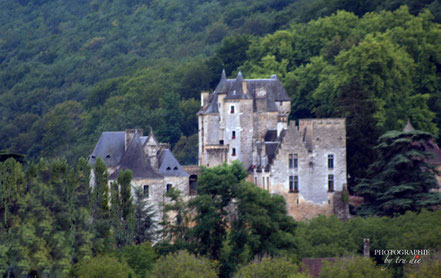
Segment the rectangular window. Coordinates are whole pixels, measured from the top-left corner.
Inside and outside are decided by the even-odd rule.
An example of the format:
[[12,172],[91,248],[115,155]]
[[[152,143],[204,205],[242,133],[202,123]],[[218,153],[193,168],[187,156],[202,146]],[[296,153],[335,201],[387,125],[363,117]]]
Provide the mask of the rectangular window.
[[230,113],[233,114],[235,113],[235,106],[230,106]]
[[236,156],[236,150],[234,147],[232,150],[232,156]]
[[298,176],[294,176],[294,191],[297,192],[299,191],[298,184],[299,186]]
[[236,132],[234,131],[232,131],[232,139],[235,139],[236,137]]
[[149,185],[144,185],[143,188],[143,192],[144,196],[149,197]]
[[333,169],[334,167],[334,156],[333,154],[329,154],[328,157],[328,167],[329,169]]
[[295,168],[296,170],[298,167],[298,155],[296,154],[289,154],[289,168],[291,169]]
[[262,188],[265,189],[265,177],[262,177],[262,186],[263,184]]
[[334,192],[334,175],[328,175],[328,191],[330,192]]
[[167,193],[171,191],[170,190],[172,189],[172,184],[167,184],[166,187],[166,191]]
[[269,185],[270,187],[269,181],[269,177],[267,177],[267,187],[269,191]]
[[298,176],[290,176],[289,179],[289,191],[292,192],[298,192],[298,185],[299,181]]

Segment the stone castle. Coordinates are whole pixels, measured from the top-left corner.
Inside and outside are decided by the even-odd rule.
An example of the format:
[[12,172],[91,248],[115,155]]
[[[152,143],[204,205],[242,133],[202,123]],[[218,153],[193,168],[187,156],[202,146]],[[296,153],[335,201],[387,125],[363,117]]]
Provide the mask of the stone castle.
[[[240,160],[249,172],[248,180],[273,194],[283,195],[286,200],[288,213],[297,220],[314,217],[319,214],[329,215],[334,214],[344,217],[348,214],[347,207],[343,206],[342,190],[346,183],[346,132],[344,119],[308,119],[300,120],[297,126],[294,121],[288,122],[291,106],[290,98],[275,74],[269,79],[244,80],[240,72],[235,79],[227,79],[224,70],[220,81],[213,93],[201,92],[201,109],[198,114],[199,128],[199,166],[211,167]],[[132,185],[142,189],[150,204],[154,205],[157,211],[156,220],[161,219],[162,205],[166,202],[165,193],[172,188],[180,189],[185,200],[196,194],[196,182],[200,167],[182,167],[170,151],[168,144],[159,143],[152,132],[147,136],[143,136],[143,129],[130,129],[120,132],[103,132],[88,161],[93,165],[100,156],[107,165],[109,173],[109,186],[113,184],[121,170],[130,169],[133,173]]]
[[297,220],[314,217],[319,214],[329,215],[335,213],[340,216],[347,215],[347,209],[343,204],[342,191],[347,182],[346,161],[346,134],[345,119],[300,119],[297,126],[294,121],[288,122],[291,106],[290,98],[275,74],[268,79],[244,79],[240,71],[235,79],[227,79],[223,70],[220,81],[213,93],[201,92],[201,109],[198,114],[199,134],[199,165],[209,167],[240,160],[249,172],[248,180],[273,194],[283,195],[286,200],[288,213]]

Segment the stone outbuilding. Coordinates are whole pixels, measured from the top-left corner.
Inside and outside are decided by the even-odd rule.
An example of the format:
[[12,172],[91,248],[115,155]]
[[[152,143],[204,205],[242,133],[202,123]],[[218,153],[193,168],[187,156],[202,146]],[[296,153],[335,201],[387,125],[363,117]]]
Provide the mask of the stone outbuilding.
[[149,204],[153,204],[156,210],[156,220],[162,219],[162,205],[166,202],[165,193],[172,188],[180,189],[184,197],[196,194],[190,188],[190,176],[182,167],[170,151],[169,144],[159,143],[152,132],[147,136],[143,136],[143,129],[129,129],[122,132],[103,132],[95,147],[88,162],[93,165],[100,156],[105,162],[108,168],[109,176],[109,187],[116,180],[120,171],[130,169],[133,173],[132,185],[134,194],[134,188],[141,188],[146,196]]

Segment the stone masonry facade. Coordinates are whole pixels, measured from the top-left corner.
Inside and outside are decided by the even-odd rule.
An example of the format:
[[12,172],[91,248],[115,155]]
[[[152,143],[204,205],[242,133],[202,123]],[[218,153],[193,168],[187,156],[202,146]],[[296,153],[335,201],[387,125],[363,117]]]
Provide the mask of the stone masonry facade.
[[269,79],[243,79],[241,72],[235,79],[227,79],[224,71],[219,83],[213,93],[201,92],[201,109],[198,114],[199,128],[199,166],[212,167],[237,160],[241,161],[249,172],[248,181],[274,194],[282,195],[286,200],[288,213],[297,220],[314,217],[320,214],[327,215],[336,214],[342,217],[343,204],[342,191],[347,182],[346,161],[346,132],[345,119],[338,118],[330,119],[303,119],[287,123],[291,108],[291,100],[275,74]]

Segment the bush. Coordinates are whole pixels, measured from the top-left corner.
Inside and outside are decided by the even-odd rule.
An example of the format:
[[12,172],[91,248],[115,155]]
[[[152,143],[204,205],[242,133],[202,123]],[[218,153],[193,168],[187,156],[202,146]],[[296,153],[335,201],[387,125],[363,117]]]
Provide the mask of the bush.
[[256,261],[249,264],[240,268],[234,277],[244,277],[263,278],[267,277],[280,278],[303,278],[310,277],[306,274],[298,273],[298,266],[285,258],[265,258],[260,261]]
[[70,277],[89,278],[123,278],[136,277],[134,271],[128,266],[126,262],[121,262],[116,258],[104,256],[101,256],[93,258],[88,261],[84,261],[77,264],[73,266]]
[[217,261],[210,261],[209,259],[201,257],[197,257],[188,253],[187,251],[179,251],[179,252],[162,257],[156,262],[153,273],[153,277],[163,278],[185,278],[209,277],[217,278]]
[[350,278],[354,277],[375,278],[382,278],[393,277],[389,271],[376,266],[374,262],[371,259],[363,257],[354,257],[352,258],[346,258],[338,259],[332,263],[324,261],[325,265],[322,270],[319,277],[324,278]]

